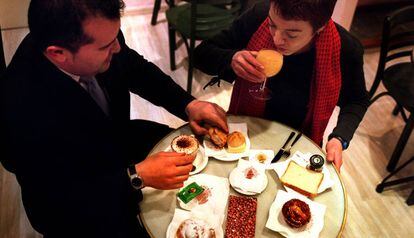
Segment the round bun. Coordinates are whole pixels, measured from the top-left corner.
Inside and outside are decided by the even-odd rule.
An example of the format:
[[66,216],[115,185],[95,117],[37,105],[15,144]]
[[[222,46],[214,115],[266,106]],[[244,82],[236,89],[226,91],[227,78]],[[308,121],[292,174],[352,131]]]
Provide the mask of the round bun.
[[311,215],[310,209],[307,203],[304,202],[298,199],[291,199],[284,204],[282,208],[282,213],[284,217],[284,218],[288,225],[294,228],[299,228],[305,225],[310,221]]
[[259,51],[257,57],[256,55],[256,59],[264,66],[264,72],[266,76],[267,77],[271,77],[277,74],[281,70],[283,63],[283,55],[280,53],[274,50],[265,49]]
[[244,136],[241,132],[237,131],[234,131],[228,135],[227,141],[228,151],[231,153],[240,153],[244,151],[246,146],[246,140]]
[[214,238],[216,237],[214,229],[209,227],[209,226],[204,220],[196,219],[192,218],[194,219],[187,219],[182,222],[176,232],[176,238]]
[[172,140],[171,145],[172,150],[178,153],[184,153],[195,157],[197,153],[199,147],[199,143],[197,139],[195,137],[187,135],[181,135],[176,137]]

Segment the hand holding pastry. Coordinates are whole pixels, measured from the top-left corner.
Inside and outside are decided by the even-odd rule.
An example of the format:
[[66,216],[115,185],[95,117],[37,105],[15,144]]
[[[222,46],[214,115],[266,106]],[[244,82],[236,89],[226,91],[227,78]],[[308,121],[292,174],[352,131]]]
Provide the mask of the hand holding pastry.
[[192,164],[194,157],[183,153],[169,152],[160,152],[147,157],[144,161],[143,161],[135,165],[137,173],[141,176],[144,182],[145,186],[149,186],[158,189],[174,189],[178,188],[183,187],[183,182],[188,179],[191,170],[193,166]]
[[204,135],[208,133],[208,129],[203,126],[207,124],[218,127],[227,132],[228,130],[226,115],[226,113],[223,108],[222,108],[216,104],[208,102],[196,100],[194,100],[187,105],[186,110],[189,120],[189,124],[193,132],[198,135]]

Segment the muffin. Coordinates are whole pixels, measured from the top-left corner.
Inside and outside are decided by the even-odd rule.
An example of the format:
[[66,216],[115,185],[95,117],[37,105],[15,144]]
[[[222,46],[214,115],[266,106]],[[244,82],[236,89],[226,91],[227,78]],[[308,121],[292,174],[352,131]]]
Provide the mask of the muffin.
[[228,152],[233,153],[241,153],[245,151],[246,145],[246,141],[245,137],[242,133],[238,131],[234,131],[228,135],[227,140]]
[[288,225],[294,228],[299,228],[305,225],[310,222],[311,214],[310,209],[308,204],[298,199],[291,199],[284,204],[282,208],[282,213],[284,217],[284,218]]
[[181,135],[174,138],[171,143],[171,147],[174,152],[180,153],[184,153],[191,156],[195,157],[199,148],[199,143],[197,139],[195,137],[187,135]]

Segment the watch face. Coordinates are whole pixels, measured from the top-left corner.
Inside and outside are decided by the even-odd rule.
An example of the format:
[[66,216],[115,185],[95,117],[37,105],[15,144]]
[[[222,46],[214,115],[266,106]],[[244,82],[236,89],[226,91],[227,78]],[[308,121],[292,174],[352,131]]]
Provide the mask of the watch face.
[[131,181],[132,185],[136,188],[141,188],[142,184],[142,180],[140,178],[136,177],[134,178],[132,178]]

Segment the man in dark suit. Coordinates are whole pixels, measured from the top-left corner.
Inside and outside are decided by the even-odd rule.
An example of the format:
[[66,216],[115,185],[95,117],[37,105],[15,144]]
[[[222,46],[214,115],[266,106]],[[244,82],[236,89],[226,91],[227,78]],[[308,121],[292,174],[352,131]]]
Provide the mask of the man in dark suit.
[[138,223],[139,202],[142,198],[141,187],[148,186],[160,189],[174,189],[182,186],[192,168],[193,157],[171,152],[162,152],[146,157],[151,147],[171,130],[167,126],[143,120],[130,120],[130,92],[138,94],[156,105],[162,106],[172,113],[189,122],[195,134],[205,134],[204,122],[227,130],[224,110],[217,105],[196,100],[175,84],[173,80],[136,52],[128,48],[120,31],[120,14],[124,2],[117,0],[32,0],[29,9],[29,22],[30,32],[20,45],[0,84],[0,115],[1,161],[5,168],[14,173],[21,187],[23,203],[32,226],[46,237],[141,237],[145,233]]

